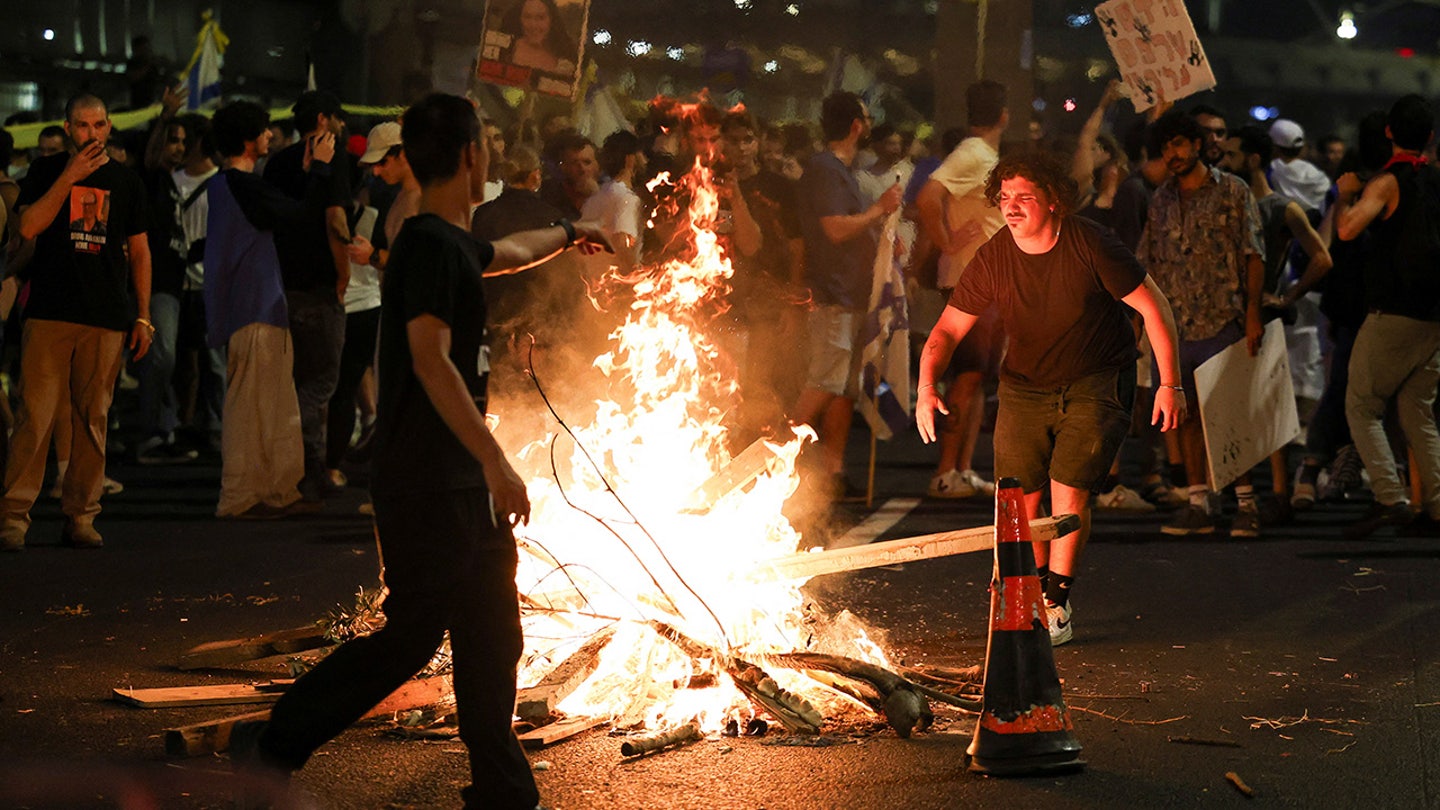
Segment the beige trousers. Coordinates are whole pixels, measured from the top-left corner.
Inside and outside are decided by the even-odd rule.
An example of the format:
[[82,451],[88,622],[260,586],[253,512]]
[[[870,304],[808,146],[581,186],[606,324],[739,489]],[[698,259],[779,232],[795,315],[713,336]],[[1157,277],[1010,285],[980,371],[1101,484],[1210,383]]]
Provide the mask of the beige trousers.
[[284,508],[300,498],[297,486],[304,473],[300,415],[292,373],[294,350],[288,329],[255,322],[236,331],[229,339],[227,357],[227,384],[222,421],[222,481],[217,516],[235,516],[260,503]]
[[4,478],[3,521],[6,526],[30,527],[30,511],[41,489],[48,447],[57,416],[69,405],[70,444],[59,455],[68,450],[69,462],[61,498],[62,511],[71,524],[90,526],[98,514],[104,476],[108,420],[115,381],[120,368],[125,332],[59,321],[27,319],[23,328],[20,379],[20,403]]

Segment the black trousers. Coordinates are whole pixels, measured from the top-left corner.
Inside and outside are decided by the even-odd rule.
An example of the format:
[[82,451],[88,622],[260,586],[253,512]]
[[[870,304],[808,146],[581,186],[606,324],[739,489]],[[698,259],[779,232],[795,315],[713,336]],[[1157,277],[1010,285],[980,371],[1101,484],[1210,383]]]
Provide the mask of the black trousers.
[[524,648],[514,576],[518,559],[510,530],[492,526],[486,491],[476,489],[373,498],[388,593],[384,606],[386,625],[376,633],[344,643],[292,686],[275,706],[259,745],[265,759],[298,770],[316,749],[345,729],[427,664],[449,629],[460,736],[469,750],[473,783],[461,791],[467,807],[534,810],[539,796],[528,762],[511,726],[516,694],[516,668]]
[[293,373],[300,413],[306,477],[312,479],[325,475],[326,429],[328,405],[338,383],[345,328],[345,315],[343,307],[332,290],[302,291],[286,290],[286,296],[291,335],[294,348]]
[[356,398],[363,377],[374,361],[381,309],[377,307],[346,315],[344,338],[336,388],[328,406],[326,437],[326,466],[331,469],[339,469],[348,449],[355,422]]

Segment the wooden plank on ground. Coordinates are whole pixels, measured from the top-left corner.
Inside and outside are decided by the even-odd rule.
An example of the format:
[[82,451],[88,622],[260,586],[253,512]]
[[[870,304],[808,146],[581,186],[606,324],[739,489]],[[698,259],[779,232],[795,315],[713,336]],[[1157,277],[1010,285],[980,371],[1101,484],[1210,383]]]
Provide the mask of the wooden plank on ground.
[[378,717],[397,712],[421,708],[445,701],[453,695],[452,675],[446,674],[432,677],[408,681],[364,715],[362,719]]
[[163,734],[166,756],[187,757],[200,756],[228,750],[231,731],[236,723],[247,721],[269,719],[270,709],[210,720],[185,726],[165,729]]
[[259,684],[224,684],[142,689],[114,688],[111,696],[118,701],[142,708],[166,708],[177,707],[274,703],[294,680],[285,679]]
[[278,655],[292,654],[326,646],[333,643],[325,638],[323,632],[315,624],[243,639],[211,642],[199,645],[182,654],[177,664],[180,670],[220,667],[257,660]]
[[[982,526],[966,529],[873,543],[863,546],[795,554],[763,562],[751,574],[751,578],[757,581],[797,580],[821,575],[903,563],[992,549],[994,541],[994,526]],[[1080,524],[1078,515],[1064,515],[1031,521],[1032,540],[1054,540],[1078,529]]]
[[559,721],[519,735],[519,739],[523,747],[530,749],[543,748],[574,736],[607,722],[603,717],[576,717]]
[[614,628],[606,628],[589,639],[587,643],[563,661],[535,685],[518,691],[515,713],[522,719],[532,722],[541,722],[548,718],[558,703],[570,695],[587,679],[594,674],[599,662],[599,655],[614,635]]
[[[261,711],[209,720],[189,725],[165,729],[163,735],[167,755],[178,757],[201,756],[228,750],[231,730],[237,722],[268,719],[270,712],[268,708]],[[372,719],[403,711],[421,708],[440,702],[453,693],[451,676],[445,675],[409,681],[364,715],[361,719]]]

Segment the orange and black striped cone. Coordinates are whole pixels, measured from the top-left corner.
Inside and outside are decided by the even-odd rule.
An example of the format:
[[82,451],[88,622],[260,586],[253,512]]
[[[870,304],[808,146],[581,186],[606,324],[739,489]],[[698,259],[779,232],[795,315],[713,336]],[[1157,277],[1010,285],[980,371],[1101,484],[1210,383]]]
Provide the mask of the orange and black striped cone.
[[983,693],[983,707],[968,753],[971,771],[994,776],[1017,776],[1078,771],[1084,767],[1068,710],[1064,704],[1049,635],[1042,588],[1035,565],[1021,487],[1017,479],[1007,477],[999,482],[996,495],[995,564],[991,591],[991,613]]

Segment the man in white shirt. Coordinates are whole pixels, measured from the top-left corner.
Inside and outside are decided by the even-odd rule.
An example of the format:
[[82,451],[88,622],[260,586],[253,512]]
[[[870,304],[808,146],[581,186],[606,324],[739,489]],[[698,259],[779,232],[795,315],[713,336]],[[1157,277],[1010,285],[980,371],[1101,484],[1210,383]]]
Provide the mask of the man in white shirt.
[[1277,155],[1270,165],[1270,180],[1274,190],[1301,203],[1304,207],[1316,211],[1324,210],[1326,196],[1332,184],[1328,174],[1300,156],[1305,144],[1304,132],[1299,124],[1289,119],[1279,119],[1270,126],[1269,133]]
[[[999,159],[998,146],[1010,120],[1005,86],[990,80],[978,82],[967,89],[967,117],[970,133],[931,175],[917,197],[920,223],[926,236],[940,252],[937,286],[947,299],[976,250],[1005,226],[1003,215],[985,197],[986,180]],[[956,350],[944,377],[950,380],[945,401],[951,413],[939,434],[940,458],[927,492],[931,497],[952,498],[993,495],[996,487],[973,471],[973,457],[984,409],[983,380],[997,376],[1005,337],[993,310],[982,316]]]
[[643,175],[646,167],[646,156],[639,138],[631,132],[620,130],[608,136],[603,143],[599,159],[601,169],[610,179],[583,204],[581,220],[598,224],[610,237],[622,272],[629,271],[641,251],[643,214],[640,197],[631,187],[637,175]]
[[[203,296],[204,272],[203,254],[209,206],[206,190],[209,181],[219,170],[213,159],[209,119],[196,113],[189,113],[176,118],[185,127],[185,163],[171,174],[178,193],[179,218],[184,240],[182,254],[186,262],[180,305],[179,348],[181,359],[180,374],[189,378],[193,372],[197,381],[192,426],[204,430],[210,448],[218,450],[226,380],[226,362],[224,349],[211,349],[206,343],[206,319]],[[182,382],[179,387],[182,392],[190,388]],[[191,411],[182,402],[181,413]]]

